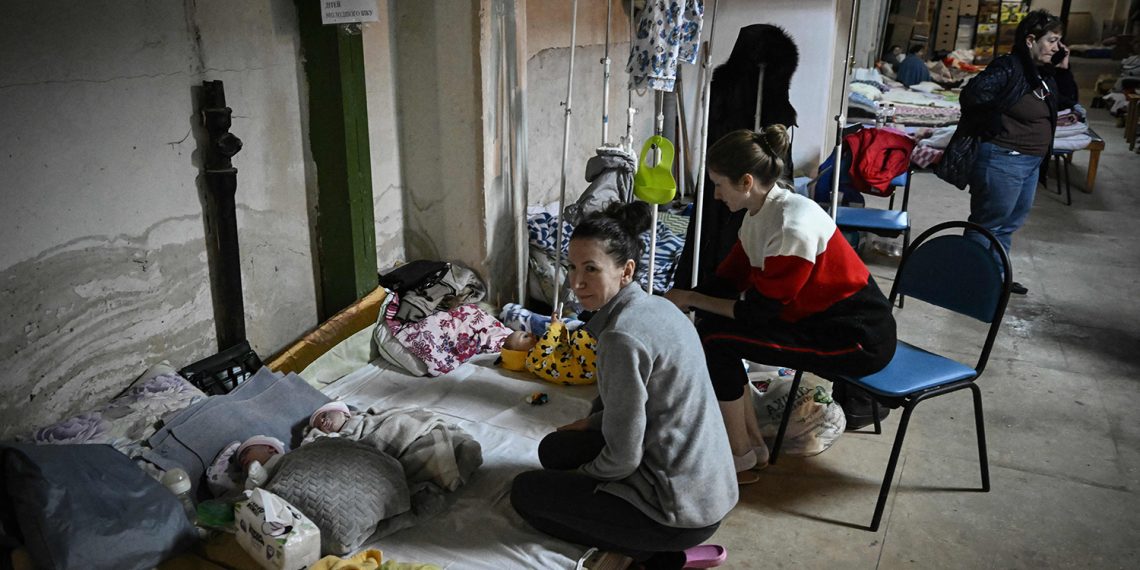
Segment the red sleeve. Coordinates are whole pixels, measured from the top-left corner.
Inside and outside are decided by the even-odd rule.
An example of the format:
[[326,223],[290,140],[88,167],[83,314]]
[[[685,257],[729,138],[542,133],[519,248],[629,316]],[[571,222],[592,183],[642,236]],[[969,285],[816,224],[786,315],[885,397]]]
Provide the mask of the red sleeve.
[[719,265],[716,270],[715,275],[729,281],[739,293],[746,290],[752,285],[751,274],[759,269],[753,267],[740,241],[738,239],[727,256]]
[[787,304],[796,298],[808,280],[814,267],[813,263],[801,257],[795,256],[773,256],[765,259],[765,266],[763,270],[753,269],[751,276],[751,285],[763,296],[783,304]]

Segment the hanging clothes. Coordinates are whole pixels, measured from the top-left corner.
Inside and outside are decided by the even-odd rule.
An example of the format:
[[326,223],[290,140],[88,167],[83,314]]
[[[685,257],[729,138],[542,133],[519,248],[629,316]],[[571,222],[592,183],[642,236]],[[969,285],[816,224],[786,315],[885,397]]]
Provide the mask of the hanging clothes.
[[[741,129],[754,129],[757,101],[760,65],[764,65],[760,123],[761,128],[775,124],[791,127],[797,124],[797,112],[790,102],[790,84],[798,65],[798,49],[794,41],[782,28],[767,24],[753,24],[741,29],[728,60],[714,70],[711,86],[707,139],[710,146],[730,132]],[[690,232],[677,267],[678,286],[687,286],[691,275],[693,248],[697,239],[701,240],[701,257],[698,267],[698,282],[712,274],[734,245],[744,216],[743,210],[734,214],[721,202],[715,199],[711,180],[706,174],[702,226],[699,237]],[[785,158],[784,176],[790,181],[792,174],[791,147]]]
[[611,203],[616,201],[626,203],[633,199],[633,179],[637,164],[636,158],[621,148],[602,147],[597,150],[597,155],[588,160],[586,168],[585,178],[590,184],[576,202],[566,207],[565,218],[569,223],[576,225],[587,215],[602,210]]
[[639,18],[627,68],[633,88],[647,87],[661,91],[674,91],[678,62],[693,63],[697,62],[704,10],[704,0],[648,0]]

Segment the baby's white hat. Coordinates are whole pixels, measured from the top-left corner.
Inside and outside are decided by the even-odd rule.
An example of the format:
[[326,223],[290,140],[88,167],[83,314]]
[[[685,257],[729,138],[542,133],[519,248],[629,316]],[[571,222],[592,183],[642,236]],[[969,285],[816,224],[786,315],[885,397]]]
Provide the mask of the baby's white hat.
[[256,435],[249,438],[242,443],[235,454],[235,457],[240,457],[243,451],[249,447],[255,445],[264,445],[272,447],[276,450],[279,455],[285,452],[283,443],[278,439],[270,436],[260,435]]
[[323,412],[334,411],[339,411],[345,414],[346,416],[351,415],[351,413],[348,407],[344,402],[338,401],[331,401],[321,406],[310,416],[309,425],[313,426],[317,416]]

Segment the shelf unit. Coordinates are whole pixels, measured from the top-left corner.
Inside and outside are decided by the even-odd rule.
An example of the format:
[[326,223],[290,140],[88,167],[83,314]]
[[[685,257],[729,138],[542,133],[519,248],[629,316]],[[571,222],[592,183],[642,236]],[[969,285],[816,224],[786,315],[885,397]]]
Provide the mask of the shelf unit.
[[988,64],[995,56],[1011,52],[1016,27],[1028,11],[1028,3],[1021,0],[941,0],[937,5],[936,19],[931,46],[935,52],[973,48],[975,52],[975,64]]

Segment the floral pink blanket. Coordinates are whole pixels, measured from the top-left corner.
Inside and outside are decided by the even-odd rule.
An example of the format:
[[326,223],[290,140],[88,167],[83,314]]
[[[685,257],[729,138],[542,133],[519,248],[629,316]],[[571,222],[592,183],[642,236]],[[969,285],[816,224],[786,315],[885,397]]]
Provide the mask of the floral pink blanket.
[[427,376],[438,376],[448,373],[477,354],[499,351],[511,330],[475,304],[460,305],[448,311],[439,311],[413,323],[406,323],[394,318],[399,308],[398,298],[386,306],[384,318],[387,325],[400,344],[425,363]]

